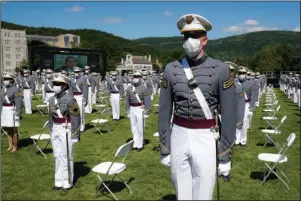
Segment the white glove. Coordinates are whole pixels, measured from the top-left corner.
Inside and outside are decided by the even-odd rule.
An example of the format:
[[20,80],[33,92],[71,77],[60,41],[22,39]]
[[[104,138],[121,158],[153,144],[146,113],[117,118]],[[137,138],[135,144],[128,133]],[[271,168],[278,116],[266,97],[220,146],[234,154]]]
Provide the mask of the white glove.
[[149,115],[144,115],[144,117],[145,119],[149,117]]
[[170,162],[171,162],[170,158],[170,154],[166,156],[162,156],[161,154],[161,164],[166,165],[164,166],[170,167]]
[[15,115],[15,120],[19,120],[20,118],[16,116]]

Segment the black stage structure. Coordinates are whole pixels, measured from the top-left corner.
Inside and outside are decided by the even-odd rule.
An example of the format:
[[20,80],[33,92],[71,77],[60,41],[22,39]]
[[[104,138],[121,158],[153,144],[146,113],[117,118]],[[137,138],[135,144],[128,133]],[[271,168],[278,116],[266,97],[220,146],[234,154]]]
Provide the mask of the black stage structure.
[[54,67],[54,60],[55,55],[59,54],[70,55],[83,55],[87,56],[87,65],[91,66],[92,68],[92,72],[97,72],[101,73],[103,79],[107,71],[107,54],[105,51],[98,49],[90,49],[68,48],[64,48],[44,46],[33,46],[30,48],[29,55],[29,64],[30,68],[34,71],[38,69],[46,69],[51,68],[49,69],[55,70]]

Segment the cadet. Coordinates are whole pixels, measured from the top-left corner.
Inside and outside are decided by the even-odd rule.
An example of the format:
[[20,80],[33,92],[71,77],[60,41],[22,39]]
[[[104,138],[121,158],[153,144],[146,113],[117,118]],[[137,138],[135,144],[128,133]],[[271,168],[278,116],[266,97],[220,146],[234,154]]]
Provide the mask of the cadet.
[[53,71],[51,69],[47,69],[46,74],[46,78],[43,83],[44,84],[45,96],[44,102],[48,104],[49,99],[53,96],[54,96],[53,85],[52,80],[53,82]]
[[97,73],[95,72],[93,72],[92,75],[93,83],[92,81],[93,85],[94,86],[90,86],[93,88],[94,92],[92,95],[92,104],[96,104],[97,97],[97,93],[99,89],[99,81],[97,77]]
[[[216,118],[217,112],[213,114],[220,104],[221,120],[222,124],[227,126],[221,126],[221,135],[223,138],[220,145],[229,148],[234,136],[236,124],[236,119],[233,119],[233,111],[236,111],[236,107],[235,87],[230,72],[229,66],[221,61],[213,59],[206,55],[205,50],[207,43],[207,31],[211,30],[212,26],[206,19],[198,15],[192,14],[182,16],[177,23],[178,28],[184,36],[184,42],[183,47],[186,53],[186,58],[168,64],[165,68],[161,85],[158,120],[161,149],[161,163],[171,167],[172,180],[178,200],[210,200],[212,199],[216,176],[217,156],[217,145],[218,132]],[[174,109],[173,124],[170,123],[174,104]]]
[[[231,144],[231,149],[226,147],[220,146],[219,153],[220,151],[219,162],[219,175],[223,177],[225,181],[230,181],[231,160],[231,150],[234,143],[233,141]],[[241,84],[240,84],[237,79],[234,84],[235,84],[236,90],[236,95],[237,101],[236,99],[237,111],[237,117],[236,132],[241,130],[243,123],[244,112],[245,106],[245,101],[243,88]],[[231,71],[231,75],[234,80],[235,75],[234,74],[234,70],[235,68],[228,62],[224,62],[228,64],[229,64],[230,69]],[[223,136],[222,135],[221,140],[222,141],[223,140]],[[220,143],[223,144],[227,143],[227,141],[224,143]],[[234,140],[235,138],[236,137],[231,138]],[[235,133],[232,134],[235,135]]]
[[92,95],[95,91],[95,89],[93,89],[94,83],[94,79],[92,79],[92,75],[90,71],[90,66],[85,66],[84,70],[84,75],[83,75],[85,78],[86,82],[88,86],[88,102],[85,108],[85,113],[91,114],[92,112],[92,96],[94,95]]
[[241,144],[239,145],[245,146],[247,142],[247,134],[250,123],[250,113],[252,112],[252,108],[254,107],[256,95],[256,89],[254,83],[249,79],[246,77],[247,72],[243,66],[242,69],[241,67],[238,74],[239,76],[239,82],[242,84],[245,98],[245,109],[242,128],[239,133],[238,131],[236,134],[236,145]]
[[41,75],[41,87],[42,95],[42,99],[45,100],[46,96],[45,85],[46,79],[47,81],[46,75],[46,71],[47,70],[43,69]]
[[8,142],[9,146],[7,150],[13,152],[17,151],[18,145],[18,132],[17,128],[20,126],[20,122],[22,117],[22,91],[16,87],[15,88],[14,81],[14,75],[10,73],[7,73],[3,75],[3,82],[4,88],[2,92],[1,99],[0,101],[2,105],[1,116],[1,127],[2,127],[7,131],[8,137]]
[[122,75],[123,87],[126,92],[128,85],[128,81],[129,81],[127,73],[124,73],[123,77]]
[[72,86],[71,88],[73,96],[76,100],[78,104],[80,109],[81,123],[80,131],[83,132],[85,129],[85,114],[84,109],[87,104],[88,98],[88,86],[86,83],[86,82],[85,78],[80,76],[81,68],[77,67],[74,67],[74,78],[71,80]]
[[297,104],[298,102],[297,94],[298,90],[297,92],[298,88],[298,78],[296,73],[295,76],[293,79],[293,102]]
[[301,100],[299,99],[301,99],[300,94],[300,89],[301,85],[300,87],[301,83],[299,74],[296,75],[298,79],[297,82],[297,90],[298,104],[299,108],[301,104]]
[[153,92],[153,88],[150,80],[147,76],[148,76],[148,72],[146,71],[142,71],[142,81],[145,86],[147,86],[148,90],[149,95],[150,93],[151,99],[152,100],[153,100],[152,96]]
[[107,89],[110,94],[110,103],[112,107],[112,110],[113,120],[119,120],[120,118],[120,96],[122,96],[124,92],[123,85],[122,81],[119,79],[117,79],[117,72],[115,71],[111,71],[110,73],[112,77],[107,79]]
[[148,93],[148,90],[146,86],[142,84],[141,76],[142,78],[142,76],[140,72],[136,72],[135,71],[132,85],[127,88],[126,93],[126,110],[129,115],[130,120],[131,124],[131,129],[133,136],[134,144],[132,149],[136,149],[140,152],[143,148],[144,129],[145,123],[145,113],[147,113],[150,107],[150,97]]
[[73,167],[73,144],[80,140],[80,136],[79,129],[81,120],[80,119],[80,110],[78,105],[76,101],[70,93],[66,93],[69,87],[70,80],[65,75],[59,74],[53,81],[53,89],[55,93],[55,96],[51,97],[49,101],[50,121],[51,138],[53,150],[53,152],[55,159],[55,184],[51,190],[61,190],[66,191],[70,189],[73,185],[74,168]]
[[260,98],[261,88],[260,82],[259,78],[260,74],[258,71],[256,74],[255,72],[254,78],[254,82],[256,90],[256,97],[257,97],[255,102],[255,106],[258,107],[259,107]]
[[36,93],[35,92],[35,84],[32,76],[29,75],[30,71],[29,70],[25,70],[24,69],[23,74],[25,76],[21,77],[21,86],[23,90],[24,99],[25,113],[28,114],[32,114],[32,108],[31,110],[32,100],[32,94]]

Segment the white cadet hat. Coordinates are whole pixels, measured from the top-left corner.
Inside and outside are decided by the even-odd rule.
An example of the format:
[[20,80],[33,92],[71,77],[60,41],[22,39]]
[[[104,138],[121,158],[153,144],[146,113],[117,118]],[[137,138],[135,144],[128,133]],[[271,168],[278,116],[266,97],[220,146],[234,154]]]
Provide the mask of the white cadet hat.
[[83,70],[79,67],[73,67],[73,71],[76,72],[81,72]]
[[147,76],[148,75],[148,71],[142,71],[142,75],[145,76]]
[[86,70],[90,70],[90,66],[85,66],[84,69]]
[[245,68],[241,68],[240,67],[239,72],[243,73],[247,73],[246,69]]
[[258,72],[256,72],[256,75],[259,76],[261,74]]
[[140,76],[141,78],[142,74],[138,71],[137,71],[133,73],[133,76]]
[[117,75],[117,72],[116,71],[112,71],[111,70],[110,75],[115,76]]
[[15,76],[11,73],[4,73],[3,78],[7,78],[14,79]]
[[230,70],[234,70],[235,69],[232,65],[228,64],[230,69]]
[[210,22],[205,18],[199,15],[193,14],[188,14],[181,16],[177,23],[177,26],[178,28],[182,33],[186,31],[203,31],[207,32],[211,30],[212,28],[212,26]]
[[68,77],[66,75],[62,74],[58,74],[55,78],[54,76],[53,82],[65,83],[66,84],[69,86],[70,81]]
[[47,68],[46,73],[51,74],[49,73],[53,73],[54,72],[50,69],[48,69]]

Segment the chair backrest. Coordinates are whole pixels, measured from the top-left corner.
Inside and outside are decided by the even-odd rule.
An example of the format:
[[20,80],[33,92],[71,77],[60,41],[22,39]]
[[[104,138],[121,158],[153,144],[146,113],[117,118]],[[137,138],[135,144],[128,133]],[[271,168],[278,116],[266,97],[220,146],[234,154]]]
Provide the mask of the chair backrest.
[[120,146],[117,150],[115,154],[115,157],[122,157],[122,156],[124,157],[122,161],[123,162],[127,155],[130,150],[132,149],[134,141],[132,139],[131,141],[127,143]]
[[279,160],[283,159],[285,156],[285,154],[288,149],[292,144],[294,141],[296,137],[295,133],[291,133],[288,137],[287,139],[287,143],[282,147],[278,154],[282,156],[280,158]]
[[49,122],[48,119],[44,124],[43,129],[47,127],[45,126],[48,126]]
[[279,105],[276,110],[277,113],[279,111],[281,106]]
[[279,124],[275,129],[275,131],[278,131],[280,127],[284,122],[285,121],[287,116],[284,116],[281,120]]
[[281,124],[286,120],[287,116],[284,116],[281,120]]
[[107,120],[108,118],[112,113],[112,112],[111,108],[107,108],[105,109],[101,112],[102,117],[103,116],[106,116]]

